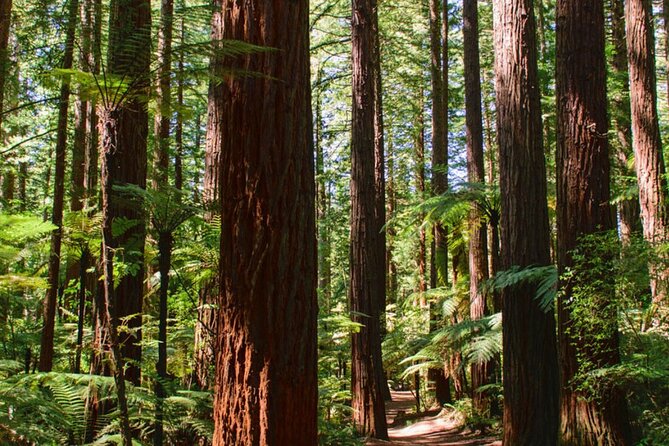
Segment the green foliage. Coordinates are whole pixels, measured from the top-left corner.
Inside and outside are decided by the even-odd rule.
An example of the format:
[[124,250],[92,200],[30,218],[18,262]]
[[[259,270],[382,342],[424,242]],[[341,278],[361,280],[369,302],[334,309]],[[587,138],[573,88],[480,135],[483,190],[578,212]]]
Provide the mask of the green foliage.
[[[115,386],[113,378],[94,375],[79,375],[53,372],[33,374],[7,374],[0,382],[0,442],[6,443],[19,442],[33,442],[37,444],[61,444],[84,445],[92,427],[90,405],[94,398],[107,407],[113,407],[115,403]],[[197,392],[184,389],[176,389],[173,395],[165,399],[164,408],[167,444],[182,444],[188,438],[211,438],[213,431],[211,416],[213,398],[210,392]],[[148,389],[134,387],[128,384],[131,424],[139,435],[138,444],[145,444],[150,438],[155,400]],[[98,433],[92,444],[107,444],[119,436],[117,415],[114,409],[98,418],[96,428]],[[13,365],[5,363],[2,370],[11,370]],[[13,371],[20,369],[22,364],[14,364]]]

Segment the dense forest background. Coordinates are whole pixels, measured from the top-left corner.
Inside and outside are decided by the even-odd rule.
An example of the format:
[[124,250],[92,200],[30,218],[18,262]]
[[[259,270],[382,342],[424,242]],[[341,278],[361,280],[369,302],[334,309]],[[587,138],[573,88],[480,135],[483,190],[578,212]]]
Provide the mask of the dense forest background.
[[473,432],[500,438],[508,445],[669,445],[669,223],[664,142],[669,136],[669,0],[298,0],[292,1],[0,0],[0,444],[353,445],[389,437],[385,409],[393,391],[412,390],[417,414],[443,408]]

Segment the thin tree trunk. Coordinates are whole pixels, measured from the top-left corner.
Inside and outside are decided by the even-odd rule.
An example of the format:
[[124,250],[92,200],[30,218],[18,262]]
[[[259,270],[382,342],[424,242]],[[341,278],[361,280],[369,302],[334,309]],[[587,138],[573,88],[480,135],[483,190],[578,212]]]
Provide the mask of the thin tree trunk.
[[[386,291],[385,257],[387,253],[386,232],[385,228],[386,220],[386,203],[384,130],[383,107],[383,93],[380,36],[378,17],[378,1],[374,0],[372,16],[373,40],[372,70],[374,94],[374,148],[375,162],[376,226],[379,233],[377,251],[382,263],[379,267],[383,272],[380,277],[383,287],[378,299],[381,341],[386,337],[386,324],[385,313],[387,300]],[[378,369],[380,386],[385,401],[392,401],[392,397],[382,362]]]
[[83,346],[83,339],[86,299],[86,287],[88,262],[90,255],[87,248],[81,252],[81,255],[79,261],[79,291],[78,314],[76,353],[75,362],[74,373],[81,373],[81,357]]
[[102,229],[103,235],[102,256],[104,283],[104,302],[100,311],[103,329],[108,337],[114,366],[113,370],[119,409],[120,428],[123,446],[132,446],[124,369],[124,357],[119,346],[119,338],[118,333],[119,317],[116,304],[118,300],[115,295],[114,272],[114,251],[120,247],[120,243],[113,234],[113,222],[115,213],[112,208],[113,204],[113,178],[111,174],[116,163],[115,157],[117,149],[122,142],[119,138],[121,132],[119,128],[123,111],[119,109],[105,110],[101,115],[102,123],[102,149],[101,180],[103,225]]
[[[203,194],[203,202],[205,209],[205,220],[211,222],[220,214],[221,152],[223,127],[225,123],[224,109],[225,105],[223,89],[218,87],[216,82],[212,81],[209,86],[208,97],[208,113],[205,143],[205,164]],[[219,295],[220,297],[217,274],[204,284],[199,295],[198,318],[195,330],[195,378],[200,389],[213,389],[214,384],[210,371],[215,362],[215,352],[217,331]],[[222,16],[223,12],[222,1],[216,0],[212,20],[212,39],[217,41],[223,39]],[[210,70],[213,76],[221,76],[223,62],[219,56],[214,55],[210,63]],[[218,272],[219,264],[209,266]]]
[[[500,168],[502,269],[508,269],[512,266],[547,265],[551,264],[547,200],[546,172],[542,136],[541,107],[537,68],[536,30],[532,0],[499,0],[494,3],[494,28],[495,32],[497,120]],[[555,445],[557,441],[559,415],[558,408],[558,372],[554,315],[544,312],[534,298],[535,285],[528,284],[504,289],[503,294],[503,321],[504,443],[511,445]]]
[[[175,180],[175,188],[179,190],[183,190],[183,151],[184,147],[183,142],[183,118],[184,96],[184,51],[180,51],[179,56],[177,70],[177,106],[176,117],[175,140],[175,156],[174,160]],[[181,18],[180,43],[183,47],[185,40],[185,28],[184,17]],[[199,115],[196,120],[196,124],[199,129]]]
[[12,0],[3,0],[0,4],[0,141],[2,141],[2,128],[4,105],[4,92],[9,63],[9,55],[8,46],[11,22]]
[[169,142],[171,114],[171,76],[173,21],[173,0],[161,0],[161,7],[160,24],[158,38],[158,50],[157,89],[156,93],[157,107],[154,122],[155,147],[153,169],[153,186],[155,190],[168,185],[169,153],[170,146]]
[[171,260],[173,241],[173,237],[171,233],[165,232],[160,232],[158,241],[159,249],[160,294],[159,303],[158,355],[158,360],[156,364],[156,370],[158,378],[155,383],[156,401],[156,408],[154,432],[154,445],[159,446],[163,446],[163,409],[164,399],[167,395],[163,384],[167,379],[167,327],[168,307],[169,273],[171,266]]
[[380,234],[376,169],[377,162],[375,124],[376,98],[374,78],[376,0],[352,0],[352,22],[353,100],[351,152],[351,236],[350,241],[351,271],[349,295],[350,309],[353,321],[362,324],[360,331],[352,334],[352,365],[351,369],[353,421],[360,434],[382,439],[388,438],[382,387],[384,383],[380,382],[383,376],[381,352],[380,301],[385,301],[385,273],[384,269],[385,247],[380,244]]
[[[483,144],[483,129],[478,31],[478,6],[476,0],[463,0],[463,18],[464,58],[467,158],[468,179],[470,183],[485,183],[485,174]],[[470,312],[471,320],[479,319],[488,314],[484,284],[488,277],[487,228],[483,210],[478,202],[474,201],[470,212],[469,233]],[[488,397],[477,389],[488,384],[493,362],[471,364],[473,406],[480,413],[486,413],[489,409]]]
[[[615,158],[619,170],[626,176],[635,177],[634,168],[629,166],[629,158],[633,156],[629,88],[629,78],[625,31],[624,0],[610,0],[610,12],[611,32],[614,54],[610,62],[612,75],[620,84],[611,99],[610,111],[615,133],[617,137],[615,141]],[[620,231],[623,244],[629,244],[634,234],[642,232],[640,212],[640,206],[638,198],[620,200],[618,210],[620,217]]]
[[[54,188],[53,209],[51,221],[55,228],[52,232],[51,237],[47,293],[45,298],[43,312],[43,327],[41,335],[41,344],[39,370],[43,372],[51,371],[53,363],[55,315],[60,274],[60,261],[64,199],[65,161],[67,142],[68,112],[70,92],[69,79],[64,79],[60,90],[57,132]],[[68,12],[68,21],[65,45],[65,51],[62,68],[67,71],[72,68],[75,31],[77,26],[78,6],[78,0],[70,0]]]
[[217,344],[217,376],[214,406],[214,446],[233,445],[317,445],[317,249],[315,221],[315,188],[309,66],[308,0],[285,2],[243,2],[224,0],[221,21],[213,20],[222,27],[223,37],[278,49],[273,51],[227,59],[227,67],[242,68],[263,76],[234,76],[219,85],[225,106],[220,112],[225,119],[221,126],[221,256],[220,279],[222,297]]
[[[88,134],[85,158],[85,165],[84,182],[86,190],[86,207],[93,207],[97,202],[99,169],[99,136],[97,108],[97,98],[90,98],[88,105],[88,120],[86,134]],[[100,71],[101,59],[101,49],[102,7],[101,0],[87,0],[87,3],[91,9],[91,33],[92,37],[90,58],[89,65],[91,72],[97,75]]]
[[[629,67],[633,146],[635,157],[635,165],[639,187],[639,195],[644,238],[650,243],[654,245],[666,242],[669,231],[669,206],[662,145],[658,121],[652,6],[651,0],[626,0],[625,5],[627,47]],[[666,283],[669,278],[669,271],[658,265],[651,264],[649,269],[651,276],[651,291],[654,304],[661,305],[666,299]]]
[[[432,106],[432,169],[432,190],[435,195],[440,195],[448,191],[448,49],[448,0],[443,1],[442,19],[440,28],[439,0],[430,0],[430,38],[431,60]],[[436,275],[435,279],[436,287],[445,287],[448,283],[448,256],[447,233],[446,228],[440,224],[436,224],[434,231],[435,249],[434,258]],[[439,38],[444,40],[442,45]]]

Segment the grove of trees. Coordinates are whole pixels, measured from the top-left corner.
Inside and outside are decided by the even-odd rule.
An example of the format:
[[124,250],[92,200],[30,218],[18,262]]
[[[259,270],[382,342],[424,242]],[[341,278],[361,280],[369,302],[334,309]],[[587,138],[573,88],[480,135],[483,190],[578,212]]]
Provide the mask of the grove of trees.
[[431,420],[431,432],[402,438],[408,442],[473,441],[477,444],[610,446],[669,445],[669,200],[663,142],[669,134],[669,1],[643,0],[181,0],[0,0],[0,444],[285,446],[395,444],[404,424]]

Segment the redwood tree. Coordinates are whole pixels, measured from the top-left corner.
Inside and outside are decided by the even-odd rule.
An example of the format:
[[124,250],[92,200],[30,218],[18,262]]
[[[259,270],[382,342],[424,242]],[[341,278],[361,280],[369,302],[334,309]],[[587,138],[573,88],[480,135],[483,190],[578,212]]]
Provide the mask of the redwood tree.
[[[476,0],[463,0],[463,28],[466,128],[467,163],[468,179],[470,183],[483,183],[485,179],[485,172],[483,146],[483,130],[478,29],[478,6]],[[486,294],[484,290],[483,282],[488,279],[487,225],[480,205],[474,200],[470,214],[469,235],[470,311],[471,320],[481,319],[487,314]],[[492,362],[474,363],[471,370],[474,408],[483,413],[487,411],[485,394],[477,390],[488,383],[488,377],[491,373]]]
[[[208,111],[205,146],[205,161],[203,201],[206,210],[204,219],[211,223],[216,216],[220,215],[220,183],[221,153],[222,143],[221,136],[223,131],[225,106],[223,89],[218,86],[216,82],[210,82],[208,96]],[[210,374],[210,369],[215,360],[215,335],[217,331],[217,310],[215,306],[218,302],[219,293],[218,284],[218,278],[214,277],[207,281],[200,291],[198,313],[198,318],[195,329],[195,378],[201,389],[213,388],[213,384]],[[211,39],[219,42],[223,37],[222,21],[223,17],[222,0],[215,0],[212,18]],[[213,77],[222,77],[222,58],[215,52],[210,62],[210,70]],[[218,265],[211,265],[211,267],[218,269]]]
[[[432,192],[436,195],[446,192],[448,185],[447,174],[444,170],[448,163],[448,123],[447,119],[448,107],[448,1],[444,0],[440,10],[440,0],[430,0],[429,9],[430,55],[430,71],[432,94],[432,165],[441,167],[432,171]],[[446,228],[441,223],[434,226],[431,277],[430,287],[445,287],[448,282],[448,270],[447,263],[448,257],[447,234]],[[437,402],[441,405],[451,402],[450,385],[446,375],[445,367],[433,369],[428,372],[430,377],[435,383],[435,395]]]
[[[625,13],[630,86],[633,143],[644,237],[650,244],[665,243],[669,234],[669,201],[663,156],[663,152],[658,121],[653,25],[652,4],[650,0],[626,0],[625,5]],[[654,303],[659,304],[666,299],[666,282],[669,278],[666,268],[651,265],[651,290]]]
[[359,331],[352,334],[352,364],[351,368],[353,420],[360,433],[383,439],[388,438],[381,379],[382,373],[380,311],[379,301],[385,301],[385,248],[379,240],[382,228],[378,224],[378,213],[375,170],[375,106],[374,61],[375,57],[374,38],[376,0],[352,0],[352,29],[353,97],[351,151],[351,200],[350,277],[349,302],[353,321],[362,325]]
[[[546,175],[542,136],[540,92],[537,76],[536,28],[532,0],[495,0],[494,5],[495,62],[501,201],[501,234],[502,268],[507,269],[513,266],[547,265],[551,264],[546,185]],[[552,312],[543,312],[535,298],[536,284],[526,283],[503,290],[503,322],[504,443],[511,445],[553,445],[557,443],[558,423],[558,371],[556,345],[555,322]]]
[[[55,156],[55,170],[52,213],[51,222],[55,227],[51,235],[48,275],[48,286],[43,309],[43,328],[41,334],[41,342],[39,370],[43,372],[51,371],[53,363],[54,336],[55,316],[58,290],[60,283],[60,270],[64,200],[65,164],[68,130],[68,115],[70,95],[69,79],[63,79],[60,91]],[[79,8],[78,0],[70,0],[68,7],[68,22],[65,40],[65,51],[62,66],[64,70],[71,69],[73,64],[74,40]]]
[[[594,267],[587,271],[575,267],[573,255],[583,236],[615,229],[614,214],[610,206],[610,172],[606,86],[604,7],[602,0],[559,0],[557,4],[557,76],[556,80],[557,118],[557,200],[558,262],[560,276],[572,269],[571,279],[562,281],[558,302],[559,346],[561,373],[561,445],[630,445],[630,431],[624,394],[615,386],[609,384],[598,390],[597,399],[578,390],[578,375],[584,373],[583,367],[600,368],[614,366],[620,362],[616,307],[613,301],[613,289],[606,277],[597,276]],[[579,308],[582,315],[585,308],[594,311],[599,320],[595,322],[578,320]],[[585,262],[602,262],[588,249],[583,254]],[[588,283],[588,295],[577,291],[580,282]]]
[[221,126],[221,260],[220,271],[221,305],[217,343],[217,376],[214,407],[214,445],[312,445],[317,443],[317,311],[316,282],[315,192],[312,129],[311,124],[308,27],[309,21],[308,0],[253,2],[224,0],[218,25],[224,37],[276,49],[275,51],[225,58],[226,67],[259,73],[263,76],[232,75],[219,85],[223,96],[224,111]]
[[[109,231],[105,235],[103,255],[112,256],[107,250],[116,251],[122,250],[124,262],[132,265],[129,272],[119,279],[117,287],[112,289],[107,285],[107,305],[113,305],[111,325],[119,325],[123,319],[129,328],[118,335],[121,356],[129,361],[125,370],[125,378],[139,385],[141,350],[141,317],[143,300],[145,224],[141,201],[128,199],[112,187],[128,184],[146,188],[148,117],[146,99],[149,82],[150,40],[151,13],[149,0],[113,0],[111,4],[107,70],[109,75],[125,79],[128,84],[127,90],[122,92],[107,92],[101,105],[100,114],[101,126],[105,135],[101,145],[104,164],[101,175],[106,186],[102,196],[107,195],[103,213],[105,221],[127,222],[125,231],[120,233]],[[109,272],[105,272],[105,282],[113,279]]]
[[[633,156],[629,86],[629,74],[625,31],[624,0],[610,0],[609,11],[611,27],[611,39],[613,46],[613,56],[611,60],[611,75],[618,83],[617,88],[611,100],[611,121],[616,138],[612,143],[615,148],[615,154],[616,166],[623,175],[630,177],[635,177],[634,168],[629,166],[629,161]],[[634,233],[642,233],[639,198],[635,197],[621,200],[618,206],[621,238],[624,244],[629,243]]]

